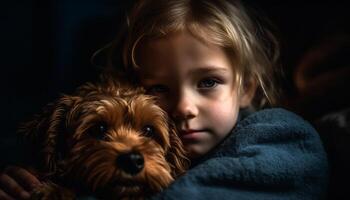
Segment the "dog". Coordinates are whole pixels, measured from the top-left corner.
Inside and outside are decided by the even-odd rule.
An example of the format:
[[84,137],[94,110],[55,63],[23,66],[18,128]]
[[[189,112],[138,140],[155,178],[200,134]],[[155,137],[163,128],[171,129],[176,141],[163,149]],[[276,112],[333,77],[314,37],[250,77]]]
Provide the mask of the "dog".
[[78,88],[74,95],[64,95],[55,102],[46,106],[41,114],[37,115],[33,120],[25,123],[19,131],[28,145],[30,160],[35,162],[28,169],[44,182],[43,186],[36,188],[32,194],[32,199],[74,199],[80,195],[93,195],[102,199],[144,199],[164,189],[177,177],[185,172],[189,163],[180,139],[176,133],[176,128],[163,110],[157,105],[154,97],[145,94],[145,90],[141,88],[119,83],[110,78],[106,78],[98,84],[87,83]]

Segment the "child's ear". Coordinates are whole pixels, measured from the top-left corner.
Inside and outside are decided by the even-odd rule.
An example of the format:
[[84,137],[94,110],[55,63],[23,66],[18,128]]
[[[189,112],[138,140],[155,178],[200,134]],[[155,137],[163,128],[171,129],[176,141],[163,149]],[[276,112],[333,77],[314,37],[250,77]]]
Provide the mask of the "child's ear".
[[255,94],[257,87],[257,83],[255,79],[254,78],[250,78],[248,81],[244,81],[243,85],[242,86],[239,98],[240,98],[240,108],[244,108],[250,106],[255,95]]

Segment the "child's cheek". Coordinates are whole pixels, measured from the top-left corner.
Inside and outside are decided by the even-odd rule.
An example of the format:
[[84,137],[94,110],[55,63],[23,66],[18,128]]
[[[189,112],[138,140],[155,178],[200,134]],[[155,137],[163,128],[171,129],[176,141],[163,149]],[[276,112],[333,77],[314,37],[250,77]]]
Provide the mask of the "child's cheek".
[[217,131],[219,135],[226,134],[228,134],[232,129],[235,125],[237,121],[239,109],[238,105],[234,104],[218,104],[215,106],[213,106],[211,111],[210,112],[210,119],[209,119],[212,123],[212,124]]

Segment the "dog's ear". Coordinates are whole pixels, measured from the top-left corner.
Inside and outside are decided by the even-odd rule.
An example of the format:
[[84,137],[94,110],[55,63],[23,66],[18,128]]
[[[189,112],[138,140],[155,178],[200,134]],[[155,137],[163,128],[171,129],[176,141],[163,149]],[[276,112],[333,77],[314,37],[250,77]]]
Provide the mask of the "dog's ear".
[[33,166],[41,173],[45,176],[56,174],[58,169],[58,163],[62,153],[60,150],[62,144],[64,144],[67,131],[67,123],[66,125],[67,114],[82,98],[75,96],[63,96],[55,102],[47,105],[41,114],[35,116],[34,119],[20,126],[18,132],[23,140],[24,144],[26,144],[27,148],[25,153],[29,154],[29,165]]
[[182,142],[178,136],[177,133],[175,126],[173,123],[169,122],[169,127],[170,145],[171,145],[169,150],[167,154],[167,161],[171,164],[172,172],[172,177],[176,177],[184,173],[188,168],[190,164],[190,160],[186,157],[186,153],[183,146]]

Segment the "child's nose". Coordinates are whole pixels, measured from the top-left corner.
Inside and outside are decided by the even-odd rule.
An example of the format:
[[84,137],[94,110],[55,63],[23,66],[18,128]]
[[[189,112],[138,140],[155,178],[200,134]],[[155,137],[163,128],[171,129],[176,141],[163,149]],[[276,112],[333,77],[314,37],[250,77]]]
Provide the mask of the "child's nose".
[[183,94],[179,95],[174,104],[172,115],[173,118],[177,120],[184,120],[193,118],[197,116],[198,114],[198,110],[195,99],[194,95],[189,94],[189,92],[183,92]]

